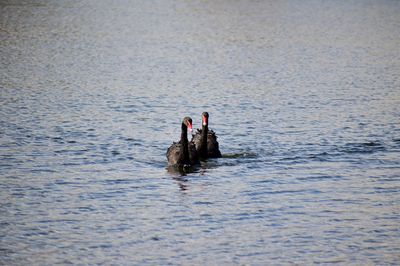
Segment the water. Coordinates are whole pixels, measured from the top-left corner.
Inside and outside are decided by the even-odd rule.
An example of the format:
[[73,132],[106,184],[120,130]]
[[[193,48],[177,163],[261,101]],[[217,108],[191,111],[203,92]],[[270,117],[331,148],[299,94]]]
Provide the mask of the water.
[[[180,265],[351,264],[397,265],[400,258],[400,3],[395,1],[117,1],[0,1],[0,203],[0,265],[104,264],[125,265]],[[179,139],[181,119],[191,115],[196,127],[200,127],[202,111],[210,112],[210,127],[217,132],[224,158],[211,160],[186,175],[168,171],[165,153],[169,145]]]

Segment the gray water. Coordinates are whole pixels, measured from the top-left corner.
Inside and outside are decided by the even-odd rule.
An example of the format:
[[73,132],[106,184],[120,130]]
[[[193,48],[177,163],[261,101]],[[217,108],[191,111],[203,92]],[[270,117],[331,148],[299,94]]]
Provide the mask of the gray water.
[[[0,265],[52,265],[56,264],[93,265],[271,265],[292,264],[399,265],[400,254],[400,1],[375,1],[139,1],[39,1],[0,0]],[[202,111],[210,112],[210,126],[218,135],[223,158],[210,160],[187,174],[167,170],[165,153],[169,145],[180,138],[180,124],[184,116],[192,116],[195,127],[200,127]]]

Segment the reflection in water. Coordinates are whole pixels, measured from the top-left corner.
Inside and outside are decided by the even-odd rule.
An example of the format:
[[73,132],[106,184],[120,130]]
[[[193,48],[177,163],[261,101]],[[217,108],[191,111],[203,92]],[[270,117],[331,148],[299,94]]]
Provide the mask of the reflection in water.
[[173,177],[174,180],[177,181],[178,184],[181,191],[183,192],[187,190],[188,190],[189,186],[188,185],[188,179],[183,177],[184,176],[179,176],[181,177]]
[[174,166],[168,165],[167,168],[166,167],[168,173],[174,176],[185,176],[191,173],[194,173],[198,171],[199,167],[200,166],[192,165],[194,166],[189,165],[179,166]]

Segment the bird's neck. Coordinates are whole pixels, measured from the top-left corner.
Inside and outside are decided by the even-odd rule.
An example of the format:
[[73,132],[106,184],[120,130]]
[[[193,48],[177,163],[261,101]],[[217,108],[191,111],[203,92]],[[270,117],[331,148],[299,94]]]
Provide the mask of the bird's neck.
[[207,143],[208,129],[208,125],[203,125],[202,127],[201,138],[201,142],[199,152],[200,150],[200,156],[205,157],[207,157]]
[[188,145],[187,130],[187,126],[184,124],[182,124],[181,137],[181,141],[180,139],[181,145],[181,149],[182,160],[185,164],[189,164],[189,152]]

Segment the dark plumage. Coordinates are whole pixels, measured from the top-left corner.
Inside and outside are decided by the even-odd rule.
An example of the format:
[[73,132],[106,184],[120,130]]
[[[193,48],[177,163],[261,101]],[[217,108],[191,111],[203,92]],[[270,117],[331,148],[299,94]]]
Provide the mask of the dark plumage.
[[189,117],[185,117],[182,122],[181,131],[181,138],[179,142],[174,142],[168,149],[166,155],[168,160],[168,164],[179,167],[187,165],[194,165],[199,162],[197,152],[194,144],[188,142],[187,133],[187,129],[192,129],[192,119]]
[[203,159],[210,158],[218,158],[222,157],[221,153],[219,149],[219,144],[217,140],[217,137],[214,131],[208,129],[208,125],[209,115],[206,111],[202,115],[202,129],[198,129],[195,135],[194,134],[190,143],[193,143],[195,146],[199,157]]

